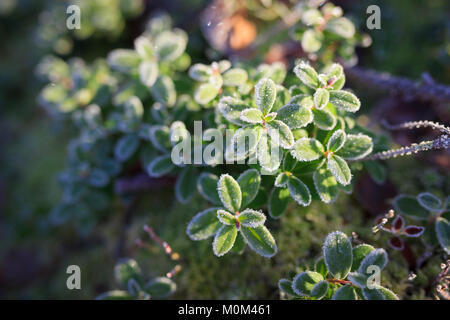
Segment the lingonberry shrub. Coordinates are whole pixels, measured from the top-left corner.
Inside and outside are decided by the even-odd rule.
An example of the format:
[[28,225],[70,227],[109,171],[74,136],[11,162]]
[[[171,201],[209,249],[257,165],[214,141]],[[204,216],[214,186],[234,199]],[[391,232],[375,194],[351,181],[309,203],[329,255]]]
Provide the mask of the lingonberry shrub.
[[353,247],[350,239],[343,232],[337,231],[329,234],[326,238],[323,245],[323,256],[318,259],[314,267],[314,271],[305,271],[298,274],[291,280],[285,279],[281,279],[278,283],[280,290],[292,298],[297,299],[309,299],[318,300],[322,299],[343,300],[398,300],[397,295],[390,290],[382,286],[380,282],[380,273],[388,262],[388,256],[384,249],[376,249],[370,245],[366,244],[360,244]]

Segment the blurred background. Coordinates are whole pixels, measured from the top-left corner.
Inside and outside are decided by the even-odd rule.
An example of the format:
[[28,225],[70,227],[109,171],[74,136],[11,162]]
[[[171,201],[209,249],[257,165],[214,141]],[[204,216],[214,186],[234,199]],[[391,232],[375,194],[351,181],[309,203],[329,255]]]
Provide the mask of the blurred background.
[[[156,244],[150,244],[147,249],[139,249],[134,244],[138,236],[143,238],[142,225],[148,223],[185,259],[185,265],[176,280],[178,289],[174,297],[192,299],[279,298],[277,281],[300,265],[311,264],[319,252],[325,234],[338,228],[349,234],[353,231],[373,245],[385,246],[385,238],[373,236],[370,231],[374,218],[389,208],[391,199],[400,192],[415,194],[429,189],[442,197],[450,193],[450,158],[447,151],[426,153],[413,158],[387,160],[388,176],[384,183],[378,184],[367,176],[359,177],[354,195],[341,197],[333,207],[318,202],[307,209],[294,206],[281,221],[270,222],[279,246],[279,254],[269,262],[248,252],[238,259],[227,256],[219,260],[210,253],[209,243],[194,243],[185,236],[185,226],[195,212],[203,208],[204,203],[195,200],[187,206],[174,202],[171,188],[161,188],[144,194],[130,218],[119,205],[111,204],[89,234],[80,233],[73,224],[53,225],[50,218],[52,211],[63,195],[57,178],[66,165],[68,144],[75,129],[55,119],[38,104],[38,95],[45,83],[36,75],[37,64],[49,54],[66,60],[77,56],[89,62],[105,57],[111,49],[132,47],[134,38],[142,32],[149,16],[158,11],[167,11],[172,17],[176,26],[185,29],[189,35],[188,51],[194,62],[216,59],[244,51],[259,34],[272,28],[286,11],[278,9],[279,2],[288,8],[298,1],[286,1],[124,0],[80,0],[76,1],[16,0],[0,0],[0,143],[0,299],[91,299],[103,292],[114,288],[113,266],[119,257],[126,256],[135,257],[150,276],[159,276],[171,269],[171,262]],[[331,2],[340,6],[358,29],[371,37],[372,45],[356,50],[358,66],[420,81],[424,78],[443,84],[450,84],[450,2],[446,0],[360,0],[337,0]],[[358,121],[375,126],[381,118],[393,123],[414,120],[433,120],[449,125],[450,106],[385,92],[362,82],[356,77],[349,77],[349,85],[363,101]],[[428,298],[430,293],[425,290],[439,270],[439,261],[432,261],[419,271],[415,286],[408,282],[408,266],[399,253],[390,250],[391,261],[385,281],[404,298]],[[270,62],[300,55],[301,49],[286,36],[280,35],[280,42],[263,48],[266,61]],[[205,33],[202,17],[207,9],[210,21],[230,23],[235,28],[234,37],[225,50],[211,28]],[[432,138],[434,133],[428,130],[411,131],[391,134],[394,144],[404,145]],[[82,30],[68,31],[65,25],[66,9],[69,4],[80,4],[82,15]],[[82,271],[82,290],[66,290],[66,266],[78,264]],[[367,5],[376,4],[381,7],[381,30],[368,30],[365,26]],[[231,9],[225,2],[234,4]]]

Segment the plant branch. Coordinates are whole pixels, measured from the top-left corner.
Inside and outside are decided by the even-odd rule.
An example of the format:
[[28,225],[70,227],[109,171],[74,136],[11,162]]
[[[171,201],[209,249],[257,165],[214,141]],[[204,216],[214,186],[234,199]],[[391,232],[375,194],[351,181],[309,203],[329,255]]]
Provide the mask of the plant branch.
[[152,178],[144,173],[140,173],[136,175],[129,177],[124,177],[117,180],[114,187],[115,193],[119,195],[130,193],[142,192],[146,190],[157,189],[164,187],[172,186],[175,182],[174,178],[170,177]]

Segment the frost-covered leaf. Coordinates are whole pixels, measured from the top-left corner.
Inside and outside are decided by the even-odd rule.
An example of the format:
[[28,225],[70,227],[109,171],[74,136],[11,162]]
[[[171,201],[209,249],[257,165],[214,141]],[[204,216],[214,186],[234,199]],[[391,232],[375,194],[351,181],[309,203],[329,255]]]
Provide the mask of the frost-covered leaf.
[[278,286],[281,291],[289,295],[293,296],[297,296],[297,294],[293,291],[292,286],[292,281],[291,281],[287,279],[280,279],[278,283]]
[[314,89],[318,87],[319,85],[318,75],[316,71],[306,62],[303,61],[294,67],[294,72],[301,81],[307,86]]
[[346,39],[348,39],[352,38],[355,34],[355,27],[353,23],[348,19],[344,17],[340,17],[335,19],[331,19],[325,24],[325,29],[337,35]]
[[239,211],[241,206],[242,200],[242,195],[240,187],[238,183],[234,178],[227,174],[222,174],[218,182],[217,188],[218,190],[219,196],[224,206],[229,210],[234,213]]
[[336,153],[345,159],[350,160],[357,160],[361,159],[365,157],[371,153],[373,148],[373,144],[372,140],[369,136],[361,134],[354,135],[349,133],[346,138],[344,146]]
[[176,283],[171,280],[171,279],[164,277],[158,277],[153,279],[147,283],[144,289],[144,291],[148,293],[152,299],[162,299],[166,298],[175,292],[176,288]]
[[272,108],[275,101],[276,95],[276,85],[272,80],[267,78],[262,78],[264,79],[259,80],[255,87],[255,102],[258,107],[264,115],[268,114]]
[[272,218],[277,219],[286,211],[288,203],[289,203],[290,193],[288,188],[275,188],[271,191],[269,199],[268,210],[269,214]]
[[260,123],[263,121],[264,117],[262,113],[259,109],[253,108],[249,108],[244,110],[243,110],[241,114],[240,115],[240,119],[245,122],[253,124]]
[[408,195],[398,195],[394,200],[393,204],[396,209],[399,213],[416,220],[426,220],[429,218],[430,214],[427,209],[423,208],[418,201],[416,197]]
[[321,299],[325,296],[328,291],[329,286],[327,281],[325,280],[323,280],[319,282],[311,289],[310,296],[315,298],[316,299]]
[[239,68],[232,68],[234,69],[230,69],[223,74],[223,84],[227,86],[239,86],[243,84],[247,81],[248,77],[248,76],[247,72],[243,69]]
[[153,58],[154,54],[154,50],[153,46],[149,37],[144,36],[140,36],[134,40],[134,47],[136,51],[142,59],[147,60]]
[[352,266],[351,271],[356,271],[360,267],[361,263],[366,256],[375,249],[373,246],[366,244],[361,244],[353,248],[353,262]]
[[176,93],[174,84],[171,78],[167,76],[161,76],[157,78],[154,84],[151,88],[151,93],[154,99],[157,101],[170,107],[174,105],[176,101]]
[[335,278],[340,279],[345,279],[348,273],[350,272],[353,260],[352,247],[351,243],[347,236],[341,232],[337,231],[329,234],[326,238],[323,247],[323,254],[325,262],[329,271]]
[[344,131],[340,129],[334,132],[328,141],[327,146],[327,150],[329,151],[336,152],[342,148],[346,140],[346,135]]
[[157,78],[158,74],[158,66],[155,62],[149,61],[143,61],[139,66],[139,74],[141,82],[148,87],[151,87],[155,82]]
[[215,235],[222,225],[217,217],[217,212],[221,208],[210,208],[195,215],[188,225],[187,228],[187,235],[193,240],[203,240]]
[[139,146],[139,138],[137,135],[133,134],[123,135],[117,142],[114,151],[115,157],[118,161],[123,162],[131,158],[138,148]]
[[285,123],[291,129],[295,129],[304,127],[310,123],[313,119],[313,115],[311,109],[305,106],[302,106],[298,104],[292,103],[284,106],[277,111],[277,119]]
[[246,158],[250,155],[255,152],[257,148],[262,137],[262,127],[258,125],[250,125],[238,129],[234,134],[232,138],[231,144],[227,147],[226,152],[226,159],[234,159],[238,161]]
[[388,262],[387,252],[383,249],[375,249],[371,251],[370,251],[361,262],[361,263],[358,269],[358,273],[368,276],[370,276],[374,271],[370,269],[372,266],[376,266],[380,268],[381,271],[384,268]]
[[303,206],[308,206],[311,202],[311,198],[312,200],[311,194],[308,188],[301,180],[294,176],[290,176],[288,182],[288,187],[291,197],[299,204]]
[[327,73],[328,78],[330,79],[334,77],[336,79],[340,78],[344,73],[343,67],[339,64],[335,63],[328,68]]
[[292,147],[294,143],[294,138],[292,132],[286,124],[279,120],[272,120],[274,121],[267,122],[266,125],[267,132],[270,137],[272,141],[279,145],[283,148],[288,149]]
[[216,234],[213,242],[213,246],[214,254],[219,257],[224,255],[230,251],[233,246],[235,242],[238,231],[234,225],[223,225]]
[[445,251],[448,254],[450,254],[450,224],[448,220],[442,217],[438,217],[436,220],[435,227],[435,231],[439,242],[441,246]]
[[133,50],[127,49],[117,49],[110,52],[107,59],[109,66],[113,69],[121,72],[128,73],[138,68],[141,62],[141,58],[137,52]]
[[207,200],[215,204],[221,204],[220,197],[219,199],[219,194],[217,191],[217,184],[219,181],[219,177],[214,174],[207,172],[202,172],[198,178],[197,183],[197,188],[199,193]]
[[277,187],[285,187],[287,185],[288,179],[288,175],[284,172],[280,172],[282,173],[279,173],[275,180],[274,185]]
[[170,155],[163,155],[156,158],[151,162],[150,163],[147,168],[147,173],[152,177],[158,178],[167,174],[175,168],[173,167],[175,167],[173,163]]
[[89,184],[94,187],[100,188],[104,187],[109,184],[110,180],[108,173],[106,171],[99,169],[95,169],[91,170],[87,179]]
[[241,225],[241,233],[251,249],[260,255],[270,259],[273,256],[277,253],[277,246],[275,240],[269,231],[265,226],[262,225],[255,228],[249,228]]
[[219,93],[219,89],[215,86],[209,83],[202,83],[196,90],[194,94],[194,98],[196,102],[202,105],[204,105],[208,103],[214,99],[218,94]]
[[332,113],[327,110],[314,108],[312,111],[313,115],[313,121],[316,126],[323,130],[330,130],[334,128],[336,124],[336,118]]
[[188,166],[184,168],[177,178],[175,186],[175,193],[176,197],[181,203],[186,204],[192,199],[195,194],[196,188],[196,169],[192,166]]
[[217,212],[217,216],[219,220],[222,224],[229,225],[235,225],[236,221],[236,217],[232,214],[225,210],[218,210]]
[[120,290],[112,290],[102,294],[97,297],[96,296],[96,300],[132,300],[135,298],[126,291]]
[[192,65],[189,70],[189,76],[193,79],[199,81],[205,82],[208,81],[209,77],[212,75],[213,71],[211,67],[203,64],[198,63],[193,65]]
[[238,178],[237,181],[240,187],[242,194],[242,203],[241,207],[245,207],[254,200],[259,190],[261,182],[261,177],[259,172],[255,169],[248,169],[241,174]]
[[323,38],[323,34],[320,32],[313,29],[308,29],[310,30],[305,31],[302,37],[301,43],[302,47],[303,50],[308,53],[313,53],[319,51],[322,46]]
[[272,172],[277,169],[278,169],[281,163],[282,159],[282,150],[277,143],[276,143],[266,134],[262,134],[258,144],[257,155],[259,165],[267,171]]
[[318,273],[313,271],[305,271],[295,276],[292,283],[292,287],[295,293],[300,296],[310,296],[311,292],[315,285],[324,280],[321,274]]
[[168,31],[170,30],[160,32],[154,40],[154,45],[155,51],[157,56],[160,61],[173,61],[182,55],[185,50],[187,42],[187,35],[183,30],[179,29],[175,29],[172,31]]
[[434,195],[428,192],[425,192],[420,194],[416,197],[421,206],[430,211],[434,212],[438,212],[442,211],[442,201]]
[[349,167],[346,161],[340,157],[336,155],[333,156],[327,159],[327,166],[328,168],[336,179],[338,183],[343,184],[341,185],[346,185],[350,184],[352,175]]
[[315,108],[320,109],[322,109],[328,104],[330,95],[328,91],[327,90],[322,88],[318,88],[314,94],[314,104]]
[[316,190],[320,197],[323,202],[327,203],[331,203],[335,201],[338,195],[339,189],[338,184],[336,180],[329,170],[322,168],[317,169],[319,170],[314,171],[313,175],[313,179]]
[[166,153],[171,149],[171,145],[170,130],[168,127],[160,125],[155,125],[150,127],[149,134],[149,138],[155,148],[160,151]]
[[353,94],[347,91],[341,90],[334,90],[330,91],[330,103],[337,107],[338,108],[344,111],[351,112],[355,112],[359,110],[361,104],[359,99]]
[[251,228],[255,228],[264,224],[266,219],[265,215],[262,212],[251,209],[246,209],[238,215],[238,220],[242,225],[243,226]]
[[355,290],[352,286],[347,284],[339,288],[334,294],[332,298],[332,300],[357,300],[357,295]]
[[290,152],[293,157],[299,161],[311,161],[316,160],[323,156],[324,151],[325,151],[322,145],[318,140],[311,138],[302,138],[297,140],[294,145]]
[[124,258],[117,263],[114,268],[114,273],[116,281],[121,288],[127,288],[129,281],[133,279],[138,282],[142,281],[142,273],[141,269],[138,264],[134,259]]
[[227,96],[221,98],[218,105],[218,109],[226,119],[230,122],[234,124],[241,125],[246,124],[240,119],[240,115],[243,110],[249,108],[247,104],[240,100],[232,97]]

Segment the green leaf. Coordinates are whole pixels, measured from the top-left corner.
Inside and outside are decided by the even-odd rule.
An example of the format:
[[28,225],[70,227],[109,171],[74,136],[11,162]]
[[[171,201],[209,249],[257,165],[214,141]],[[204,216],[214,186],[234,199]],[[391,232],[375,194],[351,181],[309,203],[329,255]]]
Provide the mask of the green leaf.
[[395,208],[399,213],[416,220],[427,220],[431,214],[426,209],[421,206],[416,197],[408,195],[398,195],[394,200],[393,204]]
[[263,134],[260,139],[258,145],[257,156],[259,165],[264,169],[270,172],[272,172],[277,169],[278,169],[281,163],[282,159],[282,149],[271,139],[266,135],[268,134]]
[[115,146],[114,153],[115,157],[118,161],[123,162],[131,158],[138,148],[139,146],[139,138],[137,135],[133,134],[129,134],[121,137],[117,142]]
[[272,120],[274,121],[267,122],[266,125],[267,132],[270,137],[275,143],[279,145],[283,148],[288,149],[292,147],[294,143],[294,139],[293,135],[291,131],[287,125],[281,121],[277,120]]
[[325,28],[327,30],[337,35],[346,39],[350,39],[354,36],[356,31],[355,28],[354,24],[348,19],[344,17],[340,17],[335,19],[331,19],[326,23]]
[[279,173],[275,180],[274,185],[277,187],[286,187],[288,180],[288,175],[284,172],[280,172],[282,173]]
[[302,138],[297,140],[294,145],[290,152],[293,157],[299,161],[311,161],[316,160],[322,157],[325,150],[321,143],[317,140],[312,138]]
[[381,292],[384,297],[385,300],[399,300],[398,296],[393,292],[390,290],[386,288],[381,286],[377,286],[376,289]]
[[227,71],[223,74],[223,84],[227,86],[239,86],[243,84],[247,81],[248,77],[248,76],[247,72],[243,69],[239,68],[234,68]]
[[90,185],[94,187],[100,188],[104,187],[109,184],[110,180],[110,178],[107,172],[103,170],[95,168],[89,172],[89,175],[87,179],[87,180]]
[[240,187],[242,194],[242,203],[241,207],[246,207],[250,203],[251,203],[258,193],[261,182],[261,177],[259,172],[255,169],[248,169],[241,174],[238,178],[237,181]]
[[333,78],[333,77],[337,79],[341,77],[344,73],[343,67],[339,64],[335,63],[328,68],[326,76],[330,79]]
[[170,279],[165,277],[157,277],[148,282],[145,287],[144,290],[146,292],[150,295],[152,299],[162,299],[166,298],[175,292],[176,288],[176,284]]
[[113,290],[104,293],[95,298],[97,299],[95,300],[132,300],[135,298],[126,291],[118,290]]
[[219,178],[215,175],[211,173],[210,173],[205,172],[201,173],[197,181],[197,188],[200,194],[206,199],[214,204],[221,204],[221,202],[217,191],[217,187]]
[[312,291],[315,286],[315,285],[324,280],[321,274],[311,271],[305,271],[295,276],[292,283],[292,287],[295,293],[300,296],[310,296]]
[[222,225],[217,217],[217,212],[221,208],[210,208],[195,215],[188,225],[186,233],[193,240],[203,240],[215,235]]
[[255,228],[264,224],[266,220],[265,216],[262,212],[250,209],[246,209],[238,215],[238,220],[242,225],[243,226],[251,228]]
[[426,209],[433,212],[439,212],[443,210],[442,205],[442,201],[434,195],[428,192],[425,192],[420,194],[416,197],[421,206]]
[[154,47],[157,55],[160,61],[173,61],[182,55],[185,50],[187,43],[187,36],[185,32],[180,29],[175,29],[172,31],[163,31],[158,34],[154,40]]
[[149,61],[143,61],[139,66],[139,74],[141,82],[148,87],[151,87],[155,82],[157,78],[158,74],[158,66],[155,62]]
[[218,109],[226,119],[230,122],[234,124],[241,125],[246,124],[240,119],[240,115],[243,110],[248,108],[247,104],[240,100],[232,97],[227,96],[221,98],[218,105]]
[[368,278],[366,275],[358,273],[359,272],[350,272],[347,277],[352,283],[354,285],[361,289],[366,287],[367,285]]
[[175,193],[176,197],[181,203],[185,204],[191,201],[195,194],[196,188],[196,175],[197,173],[194,166],[189,166],[184,168],[177,178],[175,186]]
[[353,262],[352,266],[351,271],[355,271],[359,269],[361,263],[366,256],[375,249],[373,246],[366,244],[361,244],[353,248]]
[[129,73],[134,70],[138,68],[142,60],[138,53],[136,51],[128,49],[117,49],[110,52],[107,59],[109,65],[112,69],[120,72]]
[[342,148],[346,140],[346,135],[344,131],[340,129],[334,132],[328,141],[327,146],[327,150],[329,151],[336,152]]
[[299,79],[307,86],[314,89],[318,87],[319,87],[319,82],[317,73],[307,62],[303,61],[301,63],[295,66],[294,71],[294,72]]
[[445,251],[448,254],[450,254],[450,224],[448,220],[444,218],[440,217],[439,216],[436,220],[435,227],[436,234],[439,242],[441,246]]
[[325,279],[328,274],[328,270],[327,268],[323,257],[321,257],[315,261],[314,270],[319,273],[320,273]]
[[189,70],[189,76],[193,79],[199,81],[205,82],[208,81],[209,77],[212,75],[213,71],[211,67],[203,64],[198,63],[193,65],[192,65]]
[[277,248],[275,240],[269,231],[265,226],[262,225],[255,228],[249,228],[241,225],[241,232],[244,238],[248,244],[250,248],[260,255],[267,258],[271,258],[273,256],[277,253]]
[[170,129],[166,126],[159,125],[155,125],[150,127],[149,134],[149,138],[155,148],[160,151],[166,153],[170,150],[172,145],[171,142],[170,133]]
[[229,225],[235,225],[236,221],[236,217],[232,214],[227,211],[223,210],[218,210],[217,212],[217,216],[219,220],[222,224]]
[[303,206],[308,206],[311,202],[311,194],[308,188],[301,180],[294,176],[290,176],[288,182],[288,187],[291,197],[299,204]]
[[238,183],[234,178],[227,174],[222,174],[219,180],[217,185],[219,196],[224,206],[229,210],[234,213],[239,212],[241,206],[242,200],[242,195],[240,187]]
[[364,259],[362,260],[357,272],[366,276],[369,276],[374,272],[369,270],[369,267],[374,266],[378,266],[381,270],[387,265],[388,261],[387,252],[383,249],[374,249],[366,255]]
[[385,300],[385,298],[381,291],[376,288],[371,289],[367,288],[363,288],[362,291],[363,297],[367,300]]
[[245,122],[253,124],[260,123],[264,120],[264,117],[262,113],[259,109],[254,108],[250,108],[242,111],[242,112],[240,115],[240,120],[244,121]]
[[334,128],[336,124],[336,119],[334,115],[330,112],[326,110],[324,110],[314,108],[313,110],[312,108],[313,117],[313,121],[316,126],[323,130],[330,130]]
[[336,179],[338,183],[343,184],[341,185],[346,185],[350,184],[352,175],[349,167],[346,161],[340,157],[336,155],[335,155],[327,159],[327,166],[328,168]]
[[309,30],[305,31],[302,37],[301,43],[303,51],[307,52],[308,53],[313,53],[319,51],[322,46],[323,38],[323,34],[313,29],[307,29]]
[[336,107],[344,111],[351,112],[355,112],[359,110],[360,106],[360,100],[353,94],[347,91],[341,90],[334,90],[330,91],[330,103],[334,105]]
[[315,285],[314,286],[311,291],[310,296],[315,298],[319,300],[320,299],[321,299],[327,294],[329,286],[327,281],[326,280],[322,280]]
[[231,250],[230,251],[234,253],[241,254],[243,253],[246,246],[245,240],[240,232],[238,232],[238,234],[236,238],[235,243]]
[[220,257],[224,255],[230,251],[234,244],[237,236],[238,231],[234,225],[223,225],[217,233],[214,239],[213,244],[213,250],[215,255]]
[[173,163],[170,155],[163,155],[156,158],[152,161],[150,163],[147,168],[147,173],[152,177],[158,178],[167,174],[175,168],[173,167],[175,167]]
[[313,179],[316,190],[320,197],[323,202],[327,203],[331,203],[335,201],[338,195],[339,189],[338,184],[336,180],[329,170],[322,168],[317,169],[319,170],[314,171],[313,175]]
[[117,282],[121,288],[127,288],[129,281],[133,279],[138,282],[138,283],[142,281],[142,272],[137,262],[133,259],[126,258],[121,260],[115,265],[114,272],[115,278]]
[[293,104],[288,104],[284,106],[277,111],[277,119],[283,122],[291,129],[295,129],[304,127],[310,123],[311,123],[313,119],[313,115],[311,109],[305,106],[301,106],[297,104],[291,103]]
[[314,105],[316,109],[322,109],[328,104],[330,95],[328,91],[327,90],[322,88],[318,88],[314,94]]
[[329,234],[326,238],[323,247],[323,254],[324,258],[327,268],[332,275],[338,279],[345,279],[349,272],[350,272],[353,260],[352,247],[351,243],[347,236],[341,232],[337,231]]
[[270,194],[268,208],[269,215],[273,218],[276,219],[280,218],[282,214],[286,211],[289,200],[290,193],[288,188],[273,188]]
[[298,295],[293,291],[292,286],[292,281],[285,279],[280,279],[278,283],[278,286],[281,291],[291,296],[297,297],[296,296]]
[[205,105],[211,101],[218,95],[219,91],[219,89],[215,86],[209,83],[202,83],[196,90],[194,94],[194,100],[198,103],[202,105]]
[[369,160],[364,162],[364,166],[373,180],[378,184],[383,184],[386,180],[387,176],[387,172],[386,167],[379,162],[373,160]]
[[276,95],[276,85],[272,80],[267,78],[262,78],[264,79],[259,80],[255,87],[255,102],[258,107],[264,115],[268,114],[272,108],[275,101]]
[[238,161],[247,158],[251,154],[255,152],[258,146],[259,141],[262,139],[262,127],[258,125],[250,125],[238,129],[234,134],[232,138],[231,144],[227,146],[226,153],[226,157],[227,161],[233,159]]
[[332,300],[357,300],[357,295],[355,290],[352,286],[347,284],[339,288],[334,294],[332,298]]
[[154,99],[159,102],[168,106],[173,106],[176,101],[176,93],[174,84],[171,78],[167,76],[161,76],[157,78],[154,84],[151,88],[151,93]]
[[345,159],[350,160],[358,160],[363,158],[367,156],[371,153],[373,148],[373,144],[372,140],[369,136],[361,134],[355,135],[349,134],[346,138],[344,146],[339,150],[338,154]]

